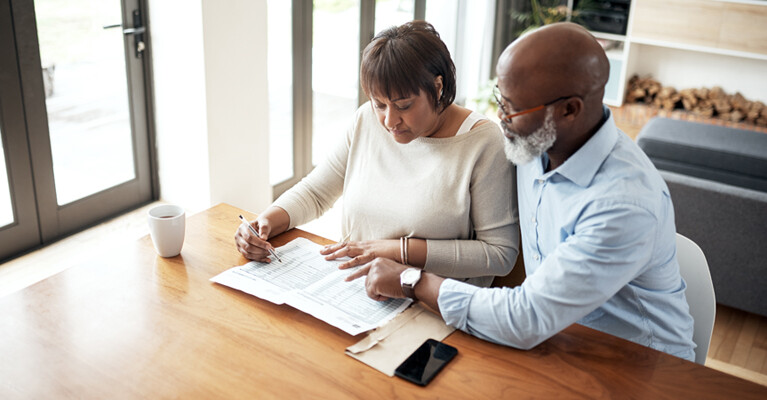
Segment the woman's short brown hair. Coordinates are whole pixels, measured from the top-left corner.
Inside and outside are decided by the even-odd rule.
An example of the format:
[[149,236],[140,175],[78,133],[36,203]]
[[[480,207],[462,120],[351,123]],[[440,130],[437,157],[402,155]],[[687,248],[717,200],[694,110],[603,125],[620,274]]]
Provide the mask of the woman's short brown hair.
[[[435,110],[441,111],[454,102],[456,91],[455,67],[446,46],[432,25],[424,21],[414,21],[386,29],[376,35],[363,51],[360,74],[360,82],[363,90],[368,97],[375,95],[384,96],[388,99],[400,98],[418,94],[421,89],[432,99]],[[438,76],[442,76],[443,87],[441,97],[434,86],[434,79]]]

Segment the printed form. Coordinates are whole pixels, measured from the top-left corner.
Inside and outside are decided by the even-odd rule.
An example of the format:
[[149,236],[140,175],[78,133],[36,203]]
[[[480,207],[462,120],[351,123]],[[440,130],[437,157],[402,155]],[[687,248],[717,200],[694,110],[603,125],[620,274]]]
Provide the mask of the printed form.
[[287,304],[334,326],[350,334],[355,335],[379,327],[393,318],[410,305],[412,299],[391,299],[384,301],[374,301],[367,296],[364,285],[364,277],[351,282],[343,281],[354,269],[340,270],[336,267],[344,261],[327,261],[319,252],[322,246],[304,238],[298,238],[279,248],[281,263],[275,260],[270,263],[263,263],[252,261],[244,265],[232,268],[210,279],[212,281],[244,292],[277,304]]

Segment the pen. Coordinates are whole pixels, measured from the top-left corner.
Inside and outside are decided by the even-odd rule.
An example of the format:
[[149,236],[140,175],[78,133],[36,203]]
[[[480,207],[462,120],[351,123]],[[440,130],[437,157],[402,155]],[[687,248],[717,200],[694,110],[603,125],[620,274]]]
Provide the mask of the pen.
[[[249,222],[241,215],[239,215],[239,219],[249,228],[252,233],[258,237],[259,235]],[[274,257],[280,262],[282,262],[275,252],[275,251],[270,248],[268,248],[269,253]]]

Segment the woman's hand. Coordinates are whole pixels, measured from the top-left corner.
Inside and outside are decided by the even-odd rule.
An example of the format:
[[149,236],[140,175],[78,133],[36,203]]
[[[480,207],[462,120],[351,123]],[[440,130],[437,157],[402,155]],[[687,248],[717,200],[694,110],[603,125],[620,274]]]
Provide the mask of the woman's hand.
[[270,262],[268,249],[273,249],[272,245],[267,240],[272,230],[271,223],[268,218],[260,217],[249,223],[259,235],[255,235],[244,223],[240,225],[235,234],[235,241],[237,249],[242,255],[248,259],[261,262]]
[[326,246],[319,252],[326,256],[325,260],[332,260],[343,257],[353,258],[339,265],[339,269],[346,269],[366,264],[378,257],[386,258],[400,262],[400,249],[399,240],[369,240],[371,241],[344,242]]

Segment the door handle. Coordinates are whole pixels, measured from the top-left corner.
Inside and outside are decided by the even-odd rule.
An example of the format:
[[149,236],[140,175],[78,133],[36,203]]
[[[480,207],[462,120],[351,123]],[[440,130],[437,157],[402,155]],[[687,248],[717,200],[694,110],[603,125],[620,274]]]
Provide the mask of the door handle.
[[[135,55],[137,58],[141,58],[142,54],[146,47],[144,40],[144,35],[146,32],[146,27],[142,25],[141,12],[137,9],[132,11],[133,23],[134,27],[121,30],[125,36],[130,35],[134,36],[135,46]],[[103,25],[103,29],[122,28],[122,24]]]
[[133,28],[128,28],[123,30],[123,34],[126,35],[137,35],[145,33],[146,29],[142,26],[143,27]]
[[[123,29],[123,34],[128,35],[135,35],[145,33],[146,30],[144,26],[137,28],[129,28]],[[123,24],[112,24],[114,25],[109,25],[103,26],[103,29],[121,28]]]

